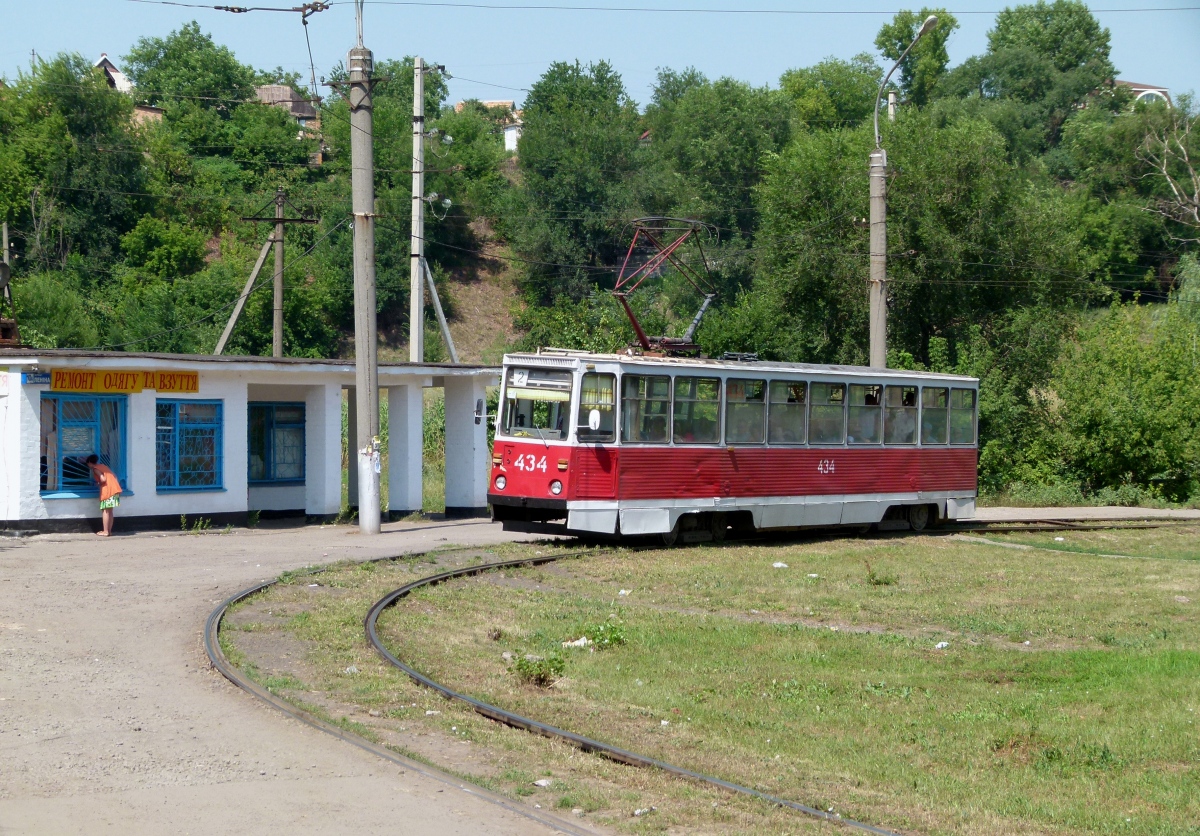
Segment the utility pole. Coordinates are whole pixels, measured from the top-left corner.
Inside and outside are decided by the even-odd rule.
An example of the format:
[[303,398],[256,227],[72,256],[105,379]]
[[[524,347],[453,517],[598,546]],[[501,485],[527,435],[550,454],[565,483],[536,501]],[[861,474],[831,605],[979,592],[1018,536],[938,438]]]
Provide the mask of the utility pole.
[[273,333],[272,354],[273,358],[283,358],[283,284],[284,262],[284,194],[282,189],[278,189],[275,198],[275,211],[274,274],[273,301]]
[[380,482],[380,425],[377,350],[376,287],[374,229],[374,191],[372,85],[373,53],[363,45],[362,18],[362,0],[356,0],[357,45],[348,53],[351,138],[355,321],[357,442],[358,513],[360,531],[364,534],[379,534],[381,529]]
[[869,162],[870,193],[869,262],[870,295],[869,328],[870,333],[869,356],[869,365],[874,368],[886,368],[887,313],[886,302],[886,171],[887,165],[886,150],[877,147],[870,155]]
[[425,65],[422,57],[415,57],[414,62],[414,92],[412,125],[413,137],[413,178],[412,182],[410,288],[410,331],[409,358],[411,363],[424,363],[423,319],[424,311],[424,279],[423,275],[424,243],[424,141],[425,135],[424,112],[424,83]]
[[[239,316],[246,297],[253,288],[254,281],[262,267],[268,249],[274,243],[274,280],[272,357],[283,358],[283,340],[284,320],[283,316],[284,266],[284,225],[289,224],[317,224],[317,220],[306,216],[299,218],[284,218],[284,211],[289,202],[284,191],[278,188],[272,202],[275,206],[274,219],[274,235],[268,239],[243,293],[238,302],[215,352],[221,354]],[[256,216],[242,217],[242,221],[257,223],[268,219]]]
[[[886,179],[887,157],[882,145],[879,127],[879,112],[884,90],[893,74],[920,39],[938,24],[936,15],[930,15],[924,21],[912,41],[886,75],[880,85],[874,105],[874,127],[875,147],[869,156],[870,232],[869,244],[870,254],[869,268],[870,296],[869,328],[870,332],[869,351],[869,365],[874,368],[886,368],[887,339],[886,210]],[[894,94],[889,96],[889,118],[894,121]]]

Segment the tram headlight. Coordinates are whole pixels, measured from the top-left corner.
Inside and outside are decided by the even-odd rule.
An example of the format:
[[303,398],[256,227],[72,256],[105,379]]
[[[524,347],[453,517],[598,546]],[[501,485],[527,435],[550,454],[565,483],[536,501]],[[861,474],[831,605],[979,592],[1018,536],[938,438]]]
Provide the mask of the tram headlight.
[[550,481],[549,487],[550,491],[553,495],[557,495],[561,494],[563,487],[561,481],[557,480]]
[[507,482],[505,475],[499,475],[494,479],[494,484],[496,489],[501,491],[505,489]]

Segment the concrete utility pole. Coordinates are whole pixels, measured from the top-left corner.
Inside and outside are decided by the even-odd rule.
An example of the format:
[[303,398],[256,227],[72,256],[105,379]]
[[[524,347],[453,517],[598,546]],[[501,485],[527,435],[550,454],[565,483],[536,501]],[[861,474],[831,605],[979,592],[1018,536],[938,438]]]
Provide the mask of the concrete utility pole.
[[414,62],[414,91],[412,124],[413,146],[413,177],[412,182],[410,288],[410,342],[409,360],[413,363],[424,363],[423,315],[424,311],[424,279],[423,275],[424,243],[424,141],[425,135],[424,112],[424,83],[425,65],[422,57],[415,57]]
[[283,190],[278,188],[275,199],[275,214],[274,269],[273,306],[273,333],[272,356],[276,358],[283,358],[283,284],[284,262],[284,208],[285,200]]
[[362,534],[379,534],[381,529],[380,478],[380,424],[377,352],[376,288],[374,235],[373,136],[372,87],[373,56],[371,51],[363,46],[362,25],[362,2],[356,2],[358,42],[348,53],[352,175],[352,206],[354,221],[354,272],[356,387],[357,466],[359,527]]
[[[870,305],[869,322],[870,332],[869,365],[875,368],[886,368],[887,341],[886,214],[886,175],[887,163],[886,152],[882,147],[879,126],[879,109],[884,90],[891,76],[920,39],[937,25],[938,18],[931,14],[923,23],[913,40],[885,76],[879,88],[874,108],[874,124],[875,146],[869,158],[870,194]],[[889,116],[894,119],[894,109],[889,95]]]

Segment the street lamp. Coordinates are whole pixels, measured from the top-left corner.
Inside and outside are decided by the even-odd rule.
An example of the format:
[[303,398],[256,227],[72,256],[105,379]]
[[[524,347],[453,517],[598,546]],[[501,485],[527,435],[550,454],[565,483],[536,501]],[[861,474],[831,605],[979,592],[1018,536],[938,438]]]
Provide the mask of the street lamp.
[[869,366],[876,368],[886,368],[887,316],[886,297],[886,151],[882,148],[879,126],[880,100],[891,76],[920,39],[937,25],[938,19],[934,14],[926,18],[913,40],[885,76],[879,88],[874,107],[874,127],[875,147],[869,158],[870,192],[870,309],[869,317],[870,333]]

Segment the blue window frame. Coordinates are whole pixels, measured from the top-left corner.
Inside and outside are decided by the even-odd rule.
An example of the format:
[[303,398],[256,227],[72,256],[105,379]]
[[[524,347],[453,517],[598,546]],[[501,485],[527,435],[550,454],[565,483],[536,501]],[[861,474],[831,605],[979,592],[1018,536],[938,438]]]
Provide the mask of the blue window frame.
[[305,479],[305,403],[280,403],[250,403],[248,413],[248,481],[253,484],[303,484]]
[[223,403],[219,401],[179,400],[160,400],[156,400],[156,485],[158,491],[223,490]]
[[84,460],[93,453],[113,471],[124,488],[129,489],[126,466],[127,395],[92,396],[88,395],[42,394],[40,404],[40,490],[44,495],[63,494],[71,496],[98,495],[98,488]]

